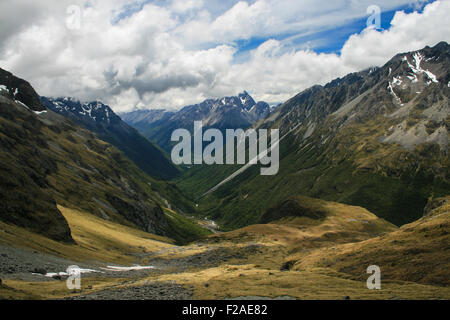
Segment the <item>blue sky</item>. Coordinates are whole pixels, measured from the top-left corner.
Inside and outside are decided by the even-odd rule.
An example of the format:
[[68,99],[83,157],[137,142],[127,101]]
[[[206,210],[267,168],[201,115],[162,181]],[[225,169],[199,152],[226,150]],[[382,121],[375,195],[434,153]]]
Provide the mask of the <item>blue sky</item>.
[[[367,20],[369,15],[362,18],[353,20],[343,25],[332,28],[317,31],[307,35],[298,35],[294,33],[289,34],[277,35],[270,37],[253,38],[246,40],[236,40],[235,43],[238,49],[235,56],[235,62],[241,63],[249,58],[249,52],[259,47],[261,44],[270,39],[275,39],[281,41],[287,41],[292,49],[299,50],[300,49],[312,50],[318,53],[333,53],[340,54],[343,46],[351,35],[361,33],[367,26]],[[392,19],[397,11],[403,11],[408,14],[415,11],[422,13],[426,3],[418,3],[414,5],[409,4],[400,6],[392,10],[385,11],[381,7],[381,28],[379,31],[390,29]],[[429,3],[434,2],[434,0],[427,2]]]
[[[234,63],[242,63],[250,59],[251,52],[270,39],[274,39],[283,42],[286,47],[292,50],[312,50],[317,53],[334,53],[339,54],[344,44],[352,34],[357,34],[364,30],[367,26],[367,21],[369,14],[357,19],[353,19],[340,25],[336,25],[331,28],[319,28],[316,30],[311,30],[306,34],[293,32],[281,34],[275,34],[263,37],[252,37],[248,39],[233,39],[231,42],[233,46],[237,48],[233,60]],[[411,13],[415,11],[421,13],[426,4],[434,2],[436,0],[411,0],[409,3],[385,10],[384,6],[380,6],[381,12],[381,28],[379,31],[390,29],[392,19],[397,11],[403,11],[406,13]],[[118,14],[112,15],[112,23],[116,24],[121,20],[131,16],[139,12],[144,9],[145,5],[152,4],[163,7],[167,5],[168,0],[144,0],[129,3],[122,7]],[[216,18],[233,7],[239,1],[225,0],[208,0],[208,10],[212,18]],[[204,48],[214,47],[215,43],[204,45]],[[253,4],[258,0],[247,0],[247,4]],[[186,19],[186,15],[180,14],[179,19]]]

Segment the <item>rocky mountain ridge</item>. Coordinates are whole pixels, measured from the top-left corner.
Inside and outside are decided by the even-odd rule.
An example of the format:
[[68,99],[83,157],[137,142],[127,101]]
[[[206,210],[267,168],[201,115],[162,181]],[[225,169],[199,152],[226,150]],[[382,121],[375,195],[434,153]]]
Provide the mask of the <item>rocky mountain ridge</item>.
[[[412,52],[398,54],[383,66],[353,73],[322,86],[315,86],[300,93],[286,102],[258,124],[258,128],[278,128],[281,136],[287,135],[280,145],[280,173],[276,176],[267,178],[259,176],[257,168],[253,167],[200,201],[199,205],[207,216],[232,228],[256,223],[267,208],[298,194],[364,207],[398,226],[419,219],[430,196],[446,196],[450,187],[450,179],[448,151],[448,133],[450,129],[449,107],[450,87],[450,46],[443,42],[435,46]],[[197,199],[232,173],[231,169],[221,166],[203,167],[194,174],[186,174],[180,185],[185,192],[191,190],[191,196]]]
[[208,99],[201,103],[185,107],[178,111],[150,110],[140,110],[129,113],[121,114],[121,117],[130,125],[134,127],[151,140],[170,153],[172,145],[170,141],[171,135],[175,129],[184,128],[193,131],[193,127],[194,121],[202,121],[205,129],[210,128],[215,128],[223,131],[227,129],[248,128],[258,121],[268,116],[271,110],[270,106],[264,102],[256,102],[245,90],[237,96],[225,97],[218,99]]

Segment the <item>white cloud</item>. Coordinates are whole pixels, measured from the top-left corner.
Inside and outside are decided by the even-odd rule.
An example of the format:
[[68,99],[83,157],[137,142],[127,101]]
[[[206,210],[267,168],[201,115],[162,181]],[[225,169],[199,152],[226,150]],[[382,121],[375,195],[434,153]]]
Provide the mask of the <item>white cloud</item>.
[[[422,14],[396,13],[390,29],[382,32],[367,30],[348,39],[342,50],[342,55],[330,54],[318,54],[312,51],[296,49],[287,41],[268,40],[249,53],[249,57],[245,62],[237,63],[233,59],[237,51],[235,41],[255,37],[269,38],[282,34],[304,34],[341,25],[357,17],[364,17],[370,1],[355,1],[337,0],[319,4],[311,0],[261,0],[248,2],[197,0],[163,2],[166,6],[149,3],[141,8],[139,2],[126,6],[126,0],[102,1],[98,0],[84,1],[47,1],[45,6],[33,3],[33,10],[25,10],[25,1],[19,0],[6,7],[0,3],[0,48],[0,67],[7,69],[31,81],[40,94],[52,96],[69,95],[88,100],[98,98],[110,104],[117,112],[139,107],[179,107],[208,98],[234,94],[245,89],[259,99],[271,102],[282,101],[314,84],[323,84],[335,78],[370,66],[383,64],[399,51],[410,51],[445,40],[450,42],[448,31],[450,27],[447,17],[450,12],[449,1],[436,2],[428,5]],[[70,31],[66,26],[67,6],[75,2],[82,8],[82,29]],[[408,1],[406,0],[381,1],[385,10]],[[23,10],[26,19],[12,19],[11,14]]]
[[185,13],[189,11],[202,8],[204,5],[204,1],[202,0],[174,0],[171,5],[171,8],[174,12],[179,13]]
[[448,19],[450,12],[450,1],[433,2],[426,6],[422,14],[416,13],[406,14],[401,11],[396,13],[391,23],[391,29],[381,32],[371,29],[366,30],[360,34],[351,36],[342,49],[343,62],[347,65],[357,69],[365,68],[374,65],[380,65],[398,53],[417,50],[421,49],[428,45],[434,45],[441,41],[446,41],[450,43],[450,19]]

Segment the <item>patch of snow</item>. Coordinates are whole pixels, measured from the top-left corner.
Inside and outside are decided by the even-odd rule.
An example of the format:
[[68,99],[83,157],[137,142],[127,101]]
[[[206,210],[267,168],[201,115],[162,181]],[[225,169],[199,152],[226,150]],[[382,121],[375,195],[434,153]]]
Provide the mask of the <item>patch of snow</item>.
[[416,52],[413,56],[415,67],[411,64],[406,56],[403,59],[403,61],[406,61],[409,67],[415,75],[421,74],[425,74],[431,81],[431,82],[426,82],[428,83],[426,84],[432,84],[430,83],[432,82],[436,83],[439,83],[436,76],[430,71],[428,70],[424,70],[421,66],[421,62],[423,61],[424,57],[420,52]]
[[411,74],[406,77],[411,80],[412,83],[417,83],[418,81],[417,75],[415,74]]
[[31,110],[28,106],[19,100],[15,100],[15,102],[21,105],[26,108],[26,109]]
[[429,77],[431,81],[435,83],[439,83],[439,81],[438,81],[436,76],[428,70],[425,70],[424,73]]
[[[55,276],[68,276],[70,275],[66,272],[49,272],[51,273],[47,273],[43,276],[51,278]],[[103,273],[103,272],[91,269],[83,269],[81,268],[77,270],[79,270],[80,274],[93,273]]]
[[390,81],[389,84],[387,88],[393,96],[398,103],[400,104],[402,103],[400,98],[397,95],[393,89],[392,83]]
[[40,115],[48,112],[46,111],[48,110],[43,110],[45,111],[34,111],[35,114]]
[[8,91],[8,88],[4,85],[0,85],[0,91]]
[[401,77],[400,76],[398,77],[393,77],[393,80],[392,85],[397,86],[401,85],[402,83]]
[[109,108],[105,108],[105,112],[106,118],[107,123],[110,123],[110,117]]
[[420,65],[424,57],[421,53],[417,52],[413,55],[414,62],[415,60],[416,69],[419,70],[421,69]]
[[105,268],[101,268],[101,269],[109,271],[121,272],[134,271],[139,270],[143,270],[154,269],[154,267],[152,266],[145,266],[133,265],[135,266],[128,267],[112,266],[108,266]]

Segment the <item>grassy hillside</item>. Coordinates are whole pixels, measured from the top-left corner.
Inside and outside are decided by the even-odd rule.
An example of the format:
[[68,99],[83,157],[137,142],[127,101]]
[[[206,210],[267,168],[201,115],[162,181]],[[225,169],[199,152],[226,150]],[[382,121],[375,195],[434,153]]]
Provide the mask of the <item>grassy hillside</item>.
[[316,251],[307,255],[300,254],[290,257],[295,261],[294,270],[300,270],[313,267],[328,267],[338,271],[352,275],[356,279],[362,274],[369,264],[374,264],[380,266],[383,279],[410,281],[441,286],[450,286],[449,272],[450,268],[450,233],[450,197],[436,199],[426,215],[417,221],[403,226],[397,231],[358,243],[334,246],[325,250]]
[[114,222],[104,220],[86,212],[58,206],[69,225],[75,242],[70,244],[58,242],[43,236],[13,225],[0,222],[1,228],[3,231],[0,237],[0,243],[10,245],[14,247],[30,249],[81,262],[104,262],[120,264],[135,263],[137,258],[131,254],[135,253],[157,251],[173,246],[173,240],[144,232],[135,228],[128,227]]
[[[448,258],[448,201],[437,200],[429,208],[429,214],[415,223],[399,228],[377,217],[365,209],[306,197],[293,197],[285,202],[296,202],[296,210],[286,210],[285,204],[272,208],[266,217],[277,218],[268,224],[254,225],[222,234],[211,236],[207,242],[231,248],[239,254],[241,248],[251,245],[260,246],[256,253],[237,261],[232,260],[215,267],[156,277],[159,280],[170,281],[194,286],[196,299],[222,299],[241,297],[263,297],[274,298],[287,297],[299,299],[342,299],[347,296],[352,299],[446,299],[450,298]],[[379,264],[382,274],[382,290],[367,290],[367,266]]]
[[[6,279],[0,289],[0,296],[12,299],[52,299],[97,292],[125,290],[132,297],[134,292],[142,290],[154,282],[162,286],[175,284],[193,288],[193,299],[226,299],[244,297],[312,299],[418,299],[448,299],[450,295],[448,284],[448,225],[449,199],[433,199],[427,207],[427,215],[422,219],[400,229],[362,208],[305,197],[292,197],[279,206],[272,208],[265,217],[270,223],[251,226],[225,233],[213,235],[184,247],[172,246],[171,240],[105,221],[85,212],[60,207],[73,231],[77,244],[62,244],[13,226],[1,223],[0,243],[10,243],[66,257],[126,264],[138,262],[140,255],[144,257],[139,263],[146,265],[164,261],[168,267],[144,276],[100,277],[94,274],[83,277],[83,287],[81,291],[68,291],[64,281],[34,282]],[[367,275],[366,268],[373,264],[379,264],[382,272],[382,290],[368,290],[366,286]]]
[[[438,151],[433,154],[432,147],[426,154],[416,155],[376,141],[376,133],[367,141],[354,141],[353,145],[342,142],[338,147],[333,144],[322,146],[307,143],[297,151],[292,153],[291,146],[300,143],[292,136],[284,140],[281,145],[280,172],[275,176],[260,176],[258,166],[251,168],[213,193],[199,201],[199,210],[204,216],[208,216],[217,221],[226,229],[233,229],[256,223],[267,209],[278,204],[287,198],[298,194],[365,207],[379,216],[397,225],[401,225],[419,219],[430,195],[443,196],[449,190],[448,177],[438,177],[430,169],[438,164],[443,168],[449,159]],[[233,169],[226,166],[218,167],[192,169],[200,172],[186,173],[184,181],[179,184],[183,190],[197,190],[190,196],[198,197],[210,187],[215,185]],[[348,128],[339,139],[361,137],[360,133],[354,132],[353,128]],[[362,151],[371,143],[376,145],[378,152]],[[383,153],[390,155],[389,159],[383,158]],[[358,130],[365,130],[361,124]],[[395,167],[399,174],[393,172]],[[357,156],[347,156],[353,153]],[[420,163],[419,167],[413,164]]]
[[184,216],[177,213],[170,209],[164,208],[165,213],[168,218],[171,231],[170,235],[171,239],[175,240],[175,243],[179,245],[187,244],[196,240],[200,240],[209,236],[212,232],[202,227],[197,223],[195,221],[191,220]]
[[[187,213],[195,210],[193,204],[187,200],[174,184],[152,178],[147,175],[113,146],[97,138],[93,133],[50,111],[36,113],[23,104],[12,100],[3,92],[0,96],[0,156],[1,162],[0,171],[2,178],[0,182],[0,221],[21,227],[59,241],[73,242],[70,229],[64,217],[56,206],[57,203],[68,208],[89,212],[108,221],[112,221],[164,236],[171,236],[171,232],[181,242],[180,234],[171,227],[171,223],[161,207],[170,207],[174,210]],[[191,240],[193,235],[186,235]]]
[[[158,236],[99,218],[86,212],[80,211],[58,206],[68,223],[72,232],[72,236],[75,242],[71,244],[58,242],[16,226],[0,222],[0,244],[41,252],[79,262],[92,263],[96,265],[109,264],[128,265],[138,262],[137,254],[156,252],[173,247],[173,240],[164,237]],[[75,294],[68,290],[65,281],[32,282],[20,280],[3,280],[3,285],[0,285],[0,299],[57,299]],[[109,278],[92,276],[83,278],[83,286],[91,288],[90,291],[120,285],[128,280],[118,277]]]

